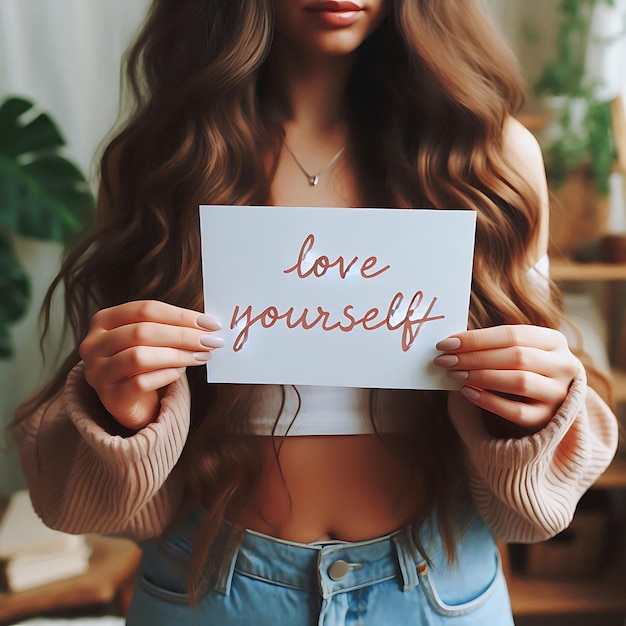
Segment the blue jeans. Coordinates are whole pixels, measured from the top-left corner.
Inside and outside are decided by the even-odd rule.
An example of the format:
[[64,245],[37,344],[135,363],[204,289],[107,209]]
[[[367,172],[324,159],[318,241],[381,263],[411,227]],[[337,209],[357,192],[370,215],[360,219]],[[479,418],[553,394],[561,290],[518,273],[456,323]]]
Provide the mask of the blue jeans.
[[[271,626],[421,626],[442,625],[509,626],[513,624],[507,590],[494,537],[476,513],[472,513],[459,530],[456,561],[449,565],[435,522],[431,519],[419,528],[419,538],[431,562],[426,562],[419,553],[408,528],[383,537],[356,543],[300,544],[246,530],[227,552],[226,566],[210,588],[191,607],[186,592],[186,569],[194,533],[202,520],[203,511],[197,509],[180,525],[160,538],[144,542],[142,561],[127,621],[127,626],[223,626],[238,625]],[[226,546],[233,527],[225,522],[215,545]]]

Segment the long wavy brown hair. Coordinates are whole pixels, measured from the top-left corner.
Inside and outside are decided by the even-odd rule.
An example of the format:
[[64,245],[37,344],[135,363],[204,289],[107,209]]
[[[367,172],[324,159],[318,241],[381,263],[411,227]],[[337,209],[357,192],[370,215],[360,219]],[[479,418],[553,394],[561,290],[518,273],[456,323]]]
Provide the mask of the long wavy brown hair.
[[[87,333],[91,316],[99,309],[138,299],[155,299],[200,311],[203,304],[198,219],[198,204],[267,204],[283,128],[269,120],[266,109],[266,74],[272,63],[273,13],[272,0],[155,0],[146,22],[126,61],[127,75],[134,108],[125,125],[105,150],[101,166],[102,189],[112,210],[101,219],[97,232],[69,254],[49,293],[44,312],[48,321],[52,292],[63,283],[67,316],[77,347]],[[503,127],[522,104],[522,90],[516,61],[481,8],[479,0],[395,0],[383,24],[359,49],[348,87],[349,143],[369,206],[463,208],[477,212],[477,229],[469,328],[507,324],[535,324],[559,329],[563,319],[556,302],[529,288],[527,273],[534,260],[528,257],[538,231],[541,210],[538,197],[507,160],[503,145]],[[228,507],[247,500],[254,488],[260,467],[253,437],[227,435],[226,424],[244,431],[253,389],[245,386],[205,384],[203,368],[189,368],[188,375],[192,392],[192,430],[182,457],[190,498],[208,510],[193,557],[192,589],[198,590],[209,550]],[[428,513],[436,510],[450,553],[454,553],[450,507],[451,495],[461,475],[452,427],[445,417],[445,393],[423,393],[429,416],[408,455],[427,486]],[[75,348],[50,383],[18,411],[17,421],[58,392],[79,356]]]

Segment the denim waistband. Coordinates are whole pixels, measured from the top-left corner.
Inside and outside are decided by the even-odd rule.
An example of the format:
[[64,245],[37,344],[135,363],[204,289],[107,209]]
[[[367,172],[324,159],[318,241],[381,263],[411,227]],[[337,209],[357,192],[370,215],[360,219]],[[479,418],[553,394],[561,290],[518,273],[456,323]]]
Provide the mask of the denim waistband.
[[[411,573],[416,571],[413,563],[418,554],[407,529],[386,536],[363,542],[322,546],[312,546],[281,541],[250,531],[245,532],[235,559],[234,569],[242,574],[295,589],[318,592],[325,598],[345,591],[349,591],[402,576],[404,589],[415,587],[418,579]],[[405,568],[400,565],[406,561]]]
[[[318,593],[324,598],[396,578],[403,590],[410,590],[418,584],[419,570],[427,564],[414,541],[413,527],[404,528],[387,535],[364,541],[326,544],[306,544],[289,541],[234,526],[228,522],[224,522],[215,543],[223,558],[223,567],[212,586],[217,591],[229,596],[234,572],[259,580],[293,589]],[[435,558],[444,548],[433,518],[420,525],[418,535],[420,543],[429,559]],[[196,517],[197,524],[201,520],[202,512],[196,512],[190,518]]]
[[[185,624],[229,624],[258,623],[267,626],[316,623],[320,626],[337,626],[341,624],[418,624],[431,626],[459,618],[459,623],[512,625],[511,612],[495,539],[475,509],[463,507],[452,520],[456,553],[455,561],[450,563],[434,514],[418,526],[404,528],[381,537],[359,542],[306,544],[288,541],[224,522],[208,556],[203,587],[193,603],[187,593],[189,568],[195,535],[206,517],[206,510],[195,511],[161,536],[144,542],[144,553],[129,618],[129,626]],[[423,557],[416,544],[422,546],[428,558]]]

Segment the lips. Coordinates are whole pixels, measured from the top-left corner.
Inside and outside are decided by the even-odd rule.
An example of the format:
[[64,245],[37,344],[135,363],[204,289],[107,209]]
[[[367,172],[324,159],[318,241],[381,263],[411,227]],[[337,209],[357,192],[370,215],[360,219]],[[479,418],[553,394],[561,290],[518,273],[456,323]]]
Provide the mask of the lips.
[[365,13],[364,7],[348,0],[322,0],[310,4],[305,7],[310,16],[317,21],[318,25],[335,30],[351,27],[358,22]]
[[328,0],[330,1],[317,2],[307,6],[307,10],[314,12],[349,12],[362,11],[364,8],[352,2],[339,0]]

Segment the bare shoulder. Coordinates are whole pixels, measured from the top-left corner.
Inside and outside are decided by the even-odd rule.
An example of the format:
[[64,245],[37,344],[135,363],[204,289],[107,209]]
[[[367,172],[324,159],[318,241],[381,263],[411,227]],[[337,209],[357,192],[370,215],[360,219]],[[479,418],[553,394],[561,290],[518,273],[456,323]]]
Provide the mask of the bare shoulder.
[[542,257],[547,252],[549,232],[549,196],[544,163],[542,152],[537,140],[532,133],[515,118],[511,117],[505,122],[503,133],[503,145],[505,156],[510,166],[533,188],[539,199],[541,208],[540,225],[535,239],[536,247],[532,255],[535,261]]
[[545,173],[542,152],[535,136],[522,124],[516,118],[510,117],[505,123],[503,131],[503,145],[506,157],[511,165],[536,188],[545,184]]

